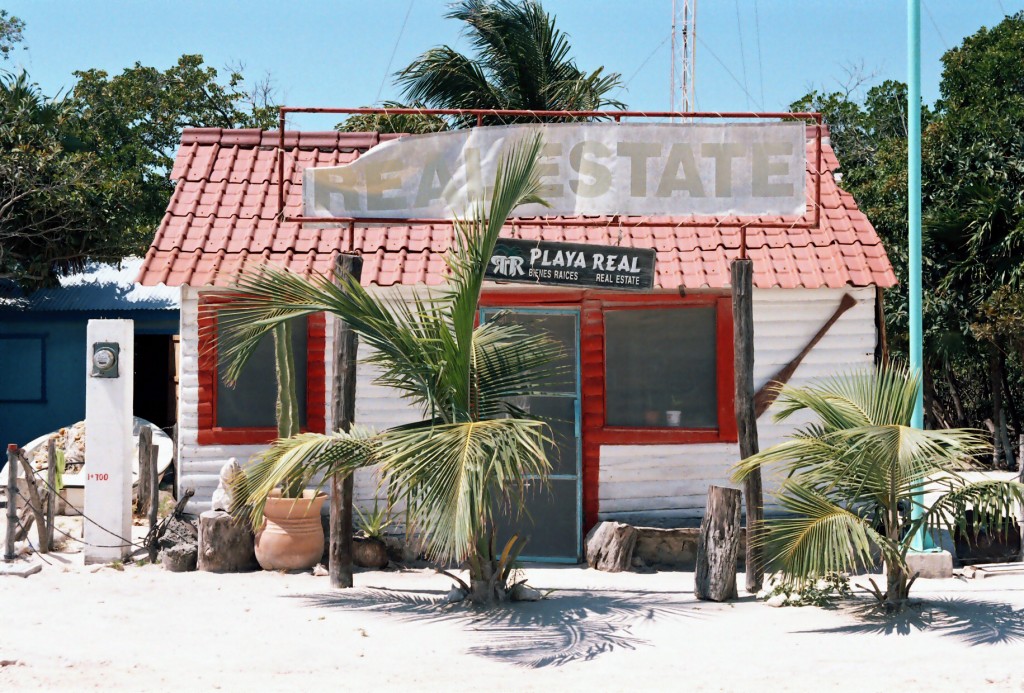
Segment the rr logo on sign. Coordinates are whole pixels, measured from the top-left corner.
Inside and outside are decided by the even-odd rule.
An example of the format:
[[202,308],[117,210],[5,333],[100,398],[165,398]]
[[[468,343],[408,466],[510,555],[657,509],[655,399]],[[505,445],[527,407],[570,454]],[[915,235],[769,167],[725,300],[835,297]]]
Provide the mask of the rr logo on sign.
[[494,274],[507,277],[518,277],[526,274],[523,268],[524,262],[524,258],[515,256],[493,256],[491,260],[494,270]]

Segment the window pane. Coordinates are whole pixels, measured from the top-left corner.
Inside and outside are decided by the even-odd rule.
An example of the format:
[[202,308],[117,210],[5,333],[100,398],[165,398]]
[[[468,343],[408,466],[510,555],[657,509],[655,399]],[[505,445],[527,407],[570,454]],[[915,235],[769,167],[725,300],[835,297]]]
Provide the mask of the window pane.
[[0,401],[15,402],[43,402],[45,391],[43,377],[44,339],[40,336],[26,336],[22,337],[0,336],[0,363],[5,364],[6,368],[2,379],[3,385],[0,389]]
[[528,413],[544,421],[550,427],[547,433],[555,444],[547,446],[548,460],[552,467],[551,474],[572,475],[577,474],[578,442],[576,431],[576,399],[571,397],[532,396],[523,398],[518,404]]
[[606,422],[608,426],[717,428],[716,310],[710,307],[642,310],[614,310],[605,312],[606,352]]
[[577,388],[576,357],[576,314],[548,314],[510,309],[510,311],[488,319],[503,324],[519,324],[529,336],[542,334],[560,345],[562,350],[561,356],[545,368],[551,372],[550,377],[543,379],[539,384],[539,391],[549,393],[575,393]]
[[[220,377],[218,386],[216,426],[223,428],[276,428],[276,371],[272,335],[267,334],[262,340],[245,367],[234,388],[230,388],[223,383],[223,373],[226,364],[219,364]],[[295,356],[295,363],[300,422],[303,428],[306,424],[306,398],[307,338],[306,319],[297,318],[293,320],[292,343]]]

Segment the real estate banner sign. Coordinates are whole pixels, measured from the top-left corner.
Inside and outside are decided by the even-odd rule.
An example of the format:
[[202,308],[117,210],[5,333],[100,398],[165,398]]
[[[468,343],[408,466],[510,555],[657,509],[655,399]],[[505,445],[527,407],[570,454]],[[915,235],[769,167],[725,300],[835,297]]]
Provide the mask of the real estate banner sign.
[[478,203],[488,201],[499,163],[510,146],[540,132],[544,142],[538,170],[543,184],[541,195],[550,207],[534,204],[518,207],[514,216],[634,215],[638,216],[737,215],[802,215],[805,211],[805,126],[801,123],[747,123],[707,124],[557,123],[474,128],[400,138],[375,146],[351,163],[343,166],[305,169],[303,183],[305,216],[380,219],[447,219],[468,217]]

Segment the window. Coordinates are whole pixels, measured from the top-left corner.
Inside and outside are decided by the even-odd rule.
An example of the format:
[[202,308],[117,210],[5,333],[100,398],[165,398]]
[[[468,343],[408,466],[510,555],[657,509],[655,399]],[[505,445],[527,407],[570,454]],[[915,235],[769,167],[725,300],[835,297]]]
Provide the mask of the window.
[[[216,328],[216,313],[204,306],[229,300],[223,296],[204,296],[200,299],[199,322],[199,360],[198,443],[202,445],[221,444],[259,444],[272,442],[277,437],[276,416],[276,374],[272,335],[266,335],[250,359],[234,389],[225,385],[221,376],[227,364],[220,362],[212,337]],[[325,428],[326,379],[325,374],[325,318],[321,313],[304,319],[297,318],[292,333],[300,407],[300,425],[303,431],[323,432]]]
[[610,310],[604,312],[605,330],[606,425],[612,427],[715,429],[719,425],[717,349],[717,312],[714,306]]
[[[268,334],[261,341],[249,360],[234,387],[225,385],[223,377],[227,364],[223,362],[218,363],[218,373],[216,405],[216,421],[218,426],[224,428],[276,428],[276,400],[277,396],[276,367],[273,336]],[[300,427],[306,428],[306,376],[307,332],[304,318],[292,320],[291,340],[295,361]]]
[[0,401],[10,403],[46,403],[45,372],[45,335],[1,335],[0,340],[0,364],[4,364],[6,370],[3,379],[3,386],[0,390]]

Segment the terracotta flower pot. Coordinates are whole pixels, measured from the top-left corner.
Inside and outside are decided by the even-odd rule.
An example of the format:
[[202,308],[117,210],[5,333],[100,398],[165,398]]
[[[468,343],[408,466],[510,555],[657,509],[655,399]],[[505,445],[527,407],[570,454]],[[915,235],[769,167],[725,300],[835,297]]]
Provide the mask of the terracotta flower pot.
[[255,537],[255,554],[260,566],[266,570],[302,570],[311,568],[321,559],[324,549],[324,536],[321,521],[321,509],[327,494],[306,491],[300,499],[272,496],[267,499],[264,510],[265,522]]

